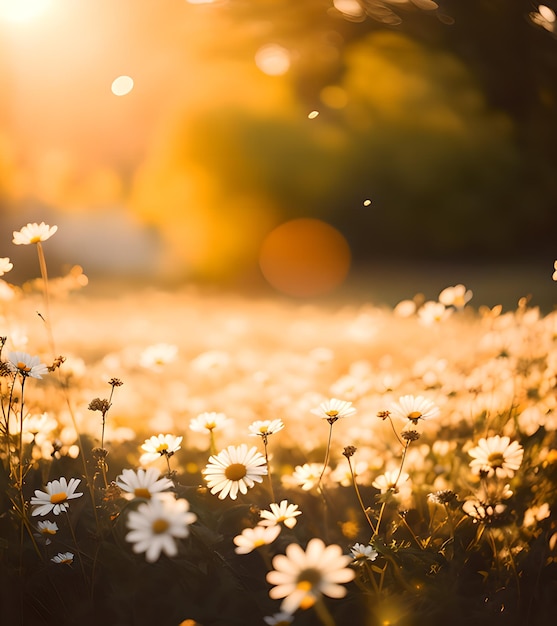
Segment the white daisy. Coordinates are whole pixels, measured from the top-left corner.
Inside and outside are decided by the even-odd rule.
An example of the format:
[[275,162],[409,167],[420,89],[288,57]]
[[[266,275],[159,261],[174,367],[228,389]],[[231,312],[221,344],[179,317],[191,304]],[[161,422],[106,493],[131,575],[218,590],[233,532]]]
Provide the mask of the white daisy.
[[174,538],[186,538],[189,533],[189,525],[196,521],[196,515],[189,511],[189,502],[184,499],[177,500],[170,498],[154,497],[147,502],[141,503],[136,510],[128,512],[127,526],[130,531],[126,536],[127,541],[134,544],[132,549],[136,553],[145,553],[145,557],[148,562],[155,562],[163,552],[170,557],[174,556],[179,552]]
[[378,489],[383,493],[390,491],[398,492],[398,485],[409,480],[409,475],[405,472],[400,473],[397,469],[392,471],[387,471],[383,474],[379,476],[372,482],[372,486]]
[[131,498],[135,497],[149,499],[156,494],[174,487],[173,481],[166,477],[160,477],[161,473],[159,469],[152,467],[146,469],[139,469],[136,471],[129,469],[124,469],[121,474],[116,480],[117,486],[125,492],[125,496]]
[[422,419],[429,419],[437,417],[440,411],[436,404],[422,396],[405,395],[399,398],[398,402],[392,403],[390,407],[390,413],[395,416],[407,419],[415,423]]
[[488,438],[481,438],[476,447],[471,449],[468,453],[473,459],[470,463],[471,470],[476,474],[485,473],[488,477],[495,476],[498,478],[508,478],[512,477],[521,464],[524,452],[522,446],[516,441],[511,442],[509,437],[496,435]]
[[0,276],[2,276],[6,273],[13,269],[13,265],[8,257],[0,257]]
[[259,420],[255,421],[248,426],[250,432],[250,436],[260,436],[263,438],[278,432],[284,428],[284,424],[281,419],[276,419],[272,420]]
[[277,538],[281,531],[281,527],[279,526],[266,527],[261,525],[259,525],[252,528],[244,528],[241,533],[241,534],[234,537],[233,541],[236,546],[235,551],[238,554],[246,554],[251,552],[255,549],[273,542]]
[[[293,482],[292,483],[301,487],[305,491],[309,491],[318,485],[323,473],[324,463],[306,463],[301,466],[296,466],[291,477],[283,477],[287,483]],[[329,472],[329,468],[327,466],[325,473]]]
[[211,456],[207,465],[202,472],[213,495],[217,493],[220,500],[229,495],[231,499],[235,500],[239,492],[244,494],[258,482],[262,482],[262,476],[267,474],[266,459],[258,452],[256,447],[249,448],[245,443],[238,446],[229,446],[216,455]]
[[36,356],[32,356],[25,352],[20,351],[8,352],[8,361],[7,363],[10,370],[15,373],[18,373],[25,377],[29,377],[41,379],[44,374],[48,373],[48,367],[44,364],[40,362],[40,358]]
[[367,561],[374,561],[378,556],[378,552],[372,546],[368,545],[364,545],[360,543],[356,543],[350,550],[353,558],[354,563],[362,565]]
[[310,412],[324,419],[326,419],[331,423],[340,418],[348,417],[356,413],[356,409],[352,406],[352,402],[340,400],[335,398],[332,398],[320,404],[319,407],[310,410]]
[[271,599],[277,599],[284,598],[281,604],[281,610],[291,614],[299,608],[305,609],[310,607],[323,595],[334,598],[340,598],[346,596],[346,588],[338,584],[350,582],[355,576],[354,570],[347,567],[351,560],[351,556],[343,555],[340,546],[334,544],[326,546],[320,538],[313,538],[308,543],[305,551],[297,544],[291,544],[287,546],[285,555],[280,554],[275,556],[272,562],[274,569],[267,574],[266,579],[271,585],[275,585],[269,592]]
[[176,359],[178,352],[177,346],[164,343],[157,343],[144,349],[139,358],[139,362],[142,367],[149,369],[160,369],[165,365],[172,362]]
[[44,540],[46,545],[51,543],[50,537],[55,535],[59,529],[56,523],[46,520],[44,521],[39,521],[37,525],[38,535],[40,537]]
[[297,524],[296,516],[303,514],[298,509],[298,505],[294,504],[289,504],[287,500],[282,500],[279,504],[273,503],[270,504],[270,511],[264,509],[260,513],[260,517],[263,519],[258,523],[262,526],[274,526],[283,523],[287,528],[292,528]]
[[55,515],[68,510],[69,506],[68,501],[82,496],[83,494],[75,491],[80,482],[80,479],[72,478],[68,482],[64,476],[59,479],[51,481],[47,483],[45,492],[39,490],[35,490],[35,496],[31,498],[31,505],[35,507],[32,513],[33,516],[40,515],[46,515],[52,511]]
[[229,421],[225,413],[219,412],[203,412],[195,418],[191,420],[189,425],[190,429],[196,432],[211,432],[220,428]]
[[458,309],[463,309],[473,296],[473,292],[471,290],[467,290],[465,286],[461,284],[443,289],[439,295],[438,299],[444,306],[452,306]]
[[140,464],[146,464],[152,462],[163,456],[171,456],[177,451],[181,449],[182,436],[177,437],[170,434],[160,434],[157,436],[153,436],[146,440],[140,448],[146,452],[140,457]]
[[51,561],[58,564],[65,564],[69,565],[73,563],[74,554],[70,552],[66,552],[64,553],[59,553],[55,556],[51,558]]
[[33,223],[29,223],[18,231],[13,231],[13,243],[17,245],[25,245],[34,244],[45,241],[55,234],[58,228],[56,225],[51,227],[43,222],[41,224]]

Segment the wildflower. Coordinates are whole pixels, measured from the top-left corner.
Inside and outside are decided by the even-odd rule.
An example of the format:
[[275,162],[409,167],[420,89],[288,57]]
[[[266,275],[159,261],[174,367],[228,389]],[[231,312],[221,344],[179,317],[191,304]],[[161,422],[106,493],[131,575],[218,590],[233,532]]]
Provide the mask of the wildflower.
[[146,440],[140,448],[146,452],[140,457],[140,462],[144,464],[155,461],[162,456],[171,456],[177,451],[181,449],[182,436],[177,437],[170,434],[160,434],[157,436],[153,436]]
[[56,225],[51,227],[43,222],[41,224],[33,223],[29,223],[18,231],[13,231],[13,243],[17,245],[25,245],[34,244],[45,241],[55,234],[58,228]]
[[282,500],[279,504],[273,503],[270,504],[270,511],[266,510],[261,511],[260,515],[262,519],[259,524],[262,526],[273,526],[282,523],[287,527],[291,529],[297,524],[296,516],[302,515],[302,512],[298,510],[298,505],[294,504],[289,504],[287,500]]
[[301,466],[296,466],[291,478],[292,482],[300,487],[305,491],[309,491],[318,485],[323,472],[324,465],[321,463],[306,463]]
[[458,495],[454,491],[447,489],[441,490],[435,492],[429,493],[427,497],[429,501],[435,504],[444,505],[449,505],[454,502],[458,499]]
[[151,467],[147,469],[139,469],[136,471],[129,469],[124,469],[121,474],[116,480],[116,484],[122,491],[126,492],[126,497],[132,497],[149,499],[156,494],[174,487],[173,482],[168,478],[164,477],[160,478],[161,472],[156,468]]
[[170,498],[154,497],[148,501],[140,504],[136,511],[130,511],[128,515],[127,526],[130,531],[126,536],[126,541],[133,543],[133,552],[138,553],[145,553],[145,557],[148,562],[155,562],[163,552],[168,556],[175,556],[178,551],[175,538],[186,538],[189,534],[189,525],[196,521],[196,515],[189,511],[189,502],[184,499],[177,500]]
[[256,447],[248,448],[245,443],[238,446],[230,446],[216,455],[211,455],[208,463],[202,472],[213,495],[217,493],[220,500],[229,495],[231,499],[235,500],[239,492],[246,495],[248,489],[252,488],[256,482],[262,482],[262,476],[267,474],[266,459],[258,452]]
[[494,476],[498,478],[511,478],[521,465],[524,451],[521,445],[515,441],[511,442],[509,437],[496,435],[488,438],[481,438],[476,447],[471,449],[468,453],[473,459],[470,463],[470,467],[474,473],[485,474],[489,477]]
[[260,436],[264,438],[277,432],[278,432],[284,428],[284,424],[281,419],[275,419],[273,420],[258,420],[250,424],[248,428],[250,432],[250,436]]
[[339,418],[348,417],[356,413],[356,409],[352,406],[352,402],[344,401],[334,398],[333,398],[320,404],[318,408],[311,409],[311,413],[328,420],[331,424]]
[[8,257],[0,257],[0,276],[2,276],[6,273],[13,269],[13,265]]
[[158,343],[148,347],[141,353],[139,362],[142,367],[150,369],[160,369],[165,365],[175,360],[178,352],[177,346],[164,343]]
[[383,474],[379,476],[372,482],[372,486],[378,489],[383,493],[390,491],[398,492],[398,484],[408,481],[409,475],[405,472],[400,472],[396,470],[394,471],[387,471]]
[[51,561],[58,564],[65,564],[69,565],[73,563],[73,560],[74,554],[70,552],[67,552],[63,553],[59,553],[55,556],[51,558]]
[[37,525],[38,536],[43,538],[46,545],[51,544],[50,536],[54,536],[58,531],[59,529],[56,523],[46,520],[44,521],[39,521]]
[[392,403],[389,413],[398,417],[405,418],[417,425],[419,419],[430,419],[438,416],[440,410],[433,402],[421,396],[406,395],[399,398],[398,402]]
[[282,611],[269,616],[265,616],[263,619],[265,623],[269,626],[290,626],[294,619],[293,615]]
[[434,324],[440,323],[450,316],[452,309],[446,308],[444,304],[440,302],[427,301],[418,311],[419,322],[426,326],[431,326]]
[[190,429],[196,432],[202,432],[207,431],[211,432],[220,428],[227,422],[229,421],[225,413],[219,412],[203,412],[195,418],[191,420],[189,425]]
[[448,287],[442,290],[438,298],[439,302],[446,306],[452,306],[458,309],[463,309],[473,296],[473,292],[471,290],[467,290],[465,286],[461,284],[452,287]]
[[40,362],[40,358],[36,356],[32,356],[24,352],[18,351],[8,353],[8,368],[14,373],[18,373],[25,377],[29,377],[41,379],[43,374],[48,373],[48,367],[44,364]]
[[52,511],[55,515],[68,510],[69,506],[68,501],[82,496],[83,494],[75,491],[80,482],[80,479],[72,478],[68,482],[64,476],[57,480],[49,481],[46,486],[46,491],[35,490],[35,496],[31,498],[31,505],[36,507],[32,513],[33,516],[40,515],[46,515]]
[[353,562],[357,564],[362,565],[367,561],[375,561],[378,556],[378,552],[372,546],[368,545],[364,545],[360,543],[355,543],[350,550],[353,558]]
[[234,537],[233,541],[236,546],[235,551],[238,554],[246,554],[261,546],[270,544],[277,538],[281,531],[281,526],[277,526],[267,527],[259,525],[252,528],[244,528],[241,534]]
[[308,543],[305,551],[297,544],[292,543],[287,546],[285,555],[280,554],[275,556],[272,562],[274,569],[267,574],[266,579],[271,585],[275,585],[269,592],[270,598],[275,599],[283,598],[280,609],[291,614],[299,608],[305,609],[310,607],[323,595],[334,598],[340,598],[346,596],[346,588],[338,584],[350,582],[355,576],[354,570],[347,567],[351,560],[351,556],[343,555],[340,546],[334,544],[326,546],[320,538],[313,538]]
[[463,511],[472,518],[475,523],[482,522],[482,523],[491,524],[501,519],[507,508],[505,504],[500,502],[491,504],[482,502],[478,499],[474,498],[470,498],[465,501],[462,506]]

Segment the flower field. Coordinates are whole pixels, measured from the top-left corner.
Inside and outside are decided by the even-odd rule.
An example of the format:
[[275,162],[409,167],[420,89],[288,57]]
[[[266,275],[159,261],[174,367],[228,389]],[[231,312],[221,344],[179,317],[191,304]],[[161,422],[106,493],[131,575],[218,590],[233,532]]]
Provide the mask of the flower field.
[[410,297],[393,308],[362,304],[322,305],[209,293],[191,287],[178,292],[152,290],[88,297],[85,276],[75,268],[66,277],[48,279],[47,258],[57,227],[30,224],[14,235],[14,243],[37,253],[40,279],[19,287],[9,283],[10,258],[0,258],[1,413],[0,428],[0,622],[22,626],[92,624],[131,626],[321,625],[328,626],[543,625],[551,623],[557,610],[557,312],[543,314],[518,293],[515,310],[483,307],[463,285],[447,286],[433,302]]

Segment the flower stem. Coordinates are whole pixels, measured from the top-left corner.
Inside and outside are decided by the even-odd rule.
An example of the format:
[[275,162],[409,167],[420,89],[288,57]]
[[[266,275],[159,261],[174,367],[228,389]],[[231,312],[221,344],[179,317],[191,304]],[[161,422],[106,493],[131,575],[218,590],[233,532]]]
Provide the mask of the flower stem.
[[40,240],[36,244],[41,275],[43,286],[43,294],[46,317],[41,316],[46,325],[50,346],[54,356],[56,351],[54,339],[50,322],[50,300],[48,284],[48,278],[47,267],[43,249]]
[[317,615],[323,626],[335,626],[335,621],[332,615],[327,607],[323,601],[321,597],[319,597],[314,604],[314,608]]
[[275,497],[273,486],[271,471],[269,459],[268,454],[268,439],[266,435],[263,438],[264,449],[264,453],[266,462],[267,470],[267,474],[269,482],[270,493],[272,502],[276,502]]

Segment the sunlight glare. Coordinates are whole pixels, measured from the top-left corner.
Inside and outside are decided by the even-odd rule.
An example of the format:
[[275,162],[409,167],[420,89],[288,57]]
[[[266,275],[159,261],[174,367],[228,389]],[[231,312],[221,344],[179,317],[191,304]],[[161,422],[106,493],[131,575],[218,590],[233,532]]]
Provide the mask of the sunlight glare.
[[270,76],[279,76],[284,74],[290,69],[290,55],[288,50],[277,44],[270,44],[260,47],[255,56],[255,62],[258,68],[264,73]]
[[342,284],[348,273],[351,261],[350,246],[344,237],[336,228],[321,220],[310,218],[299,218],[283,223],[268,234],[261,247],[259,261],[263,276],[276,290],[287,295],[302,297],[310,297],[328,294]]
[[131,92],[134,86],[134,82],[132,78],[126,75],[123,75],[116,78],[112,83],[111,90],[114,95],[118,96],[122,96],[126,95]]
[[51,0],[0,0],[0,19],[9,22],[17,22],[21,23],[29,21],[45,12],[51,3]]

